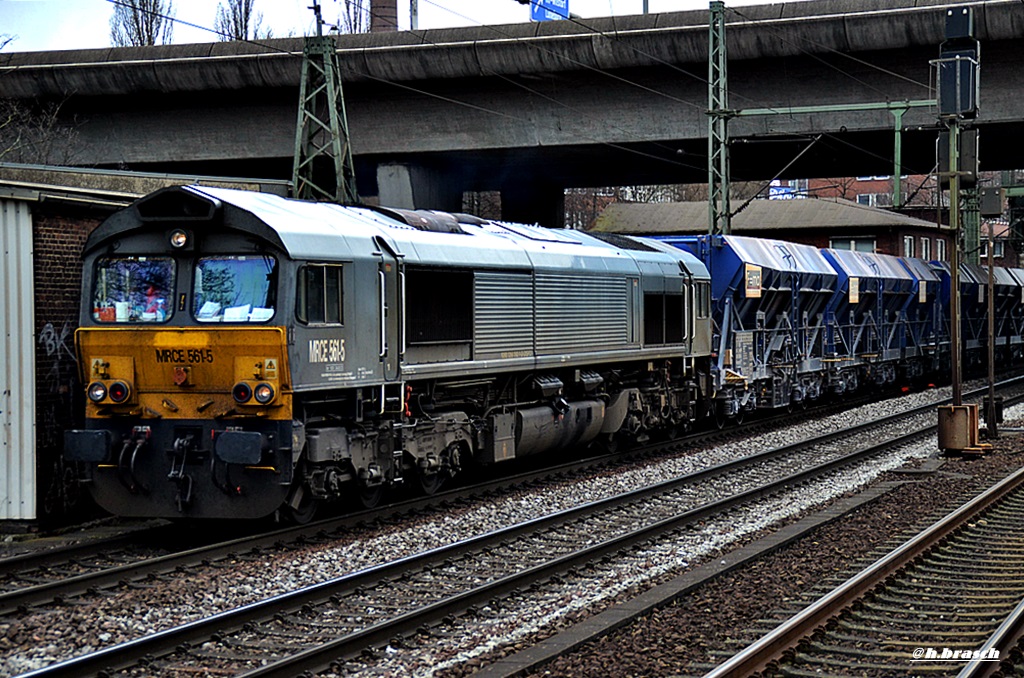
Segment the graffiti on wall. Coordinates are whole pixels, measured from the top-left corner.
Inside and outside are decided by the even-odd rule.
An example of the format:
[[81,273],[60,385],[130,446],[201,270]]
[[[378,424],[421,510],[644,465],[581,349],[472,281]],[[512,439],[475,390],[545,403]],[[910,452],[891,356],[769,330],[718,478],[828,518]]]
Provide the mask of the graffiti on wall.
[[74,351],[70,345],[71,337],[74,329],[71,323],[65,321],[59,331],[52,323],[46,323],[39,334],[38,343],[46,354],[39,357],[45,363],[41,366],[46,372],[37,391],[41,407],[49,407],[50,411],[40,410],[40,421],[51,425],[41,427],[39,443],[47,448],[52,444],[58,444],[64,429],[72,424],[74,414],[72,397],[77,385],[77,361]]
[[38,336],[38,358],[42,363],[39,374],[44,374],[37,388],[37,450],[53,452],[46,457],[52,460],[52,464],[41,464],[41,487],[47,488],[41,496],[43,514],[65,513],[77,502],[79,495],[75,472],[64,465],[62,451],[64,430],[75,426],[75,395],[78,390],[77,359],[72,346],[73,324],[65,321],[59,329],[52,323],[45,323]]

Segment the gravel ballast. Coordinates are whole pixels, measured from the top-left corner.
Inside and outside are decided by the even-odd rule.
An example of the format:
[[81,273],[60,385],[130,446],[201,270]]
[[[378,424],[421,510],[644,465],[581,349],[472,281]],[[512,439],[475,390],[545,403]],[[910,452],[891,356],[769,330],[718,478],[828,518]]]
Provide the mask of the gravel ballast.
[[[723,575],[698,591],[537,670],[536,676],[591,676],[596,674],[626,676],[688,675],[702,673],[705,668],[720,661],[712,652],[731,649],[726,640],[731,638],[756,639],[748,630],[827,578],[852,576],[851,563],[884,545],[888,548],[896,537],[907,537],[1021,466],[1024,437],[1012,433],[996,440],[994,453],[981,458],[949,458],[937,473],[911,477],[892,472],[882,476],[911,481],[834,523],[740,571]],[[1020,426],[1024,408],[1016,407],[1006,412],[1007,424]]]
[[[624,471],[604,472],[541,490],[525,490],[439,515],[412,519],[396,528],[356,530],[348,541],[279,554],[227,568],[203,568],[150,589],[128,589],[104,601],[21,618],[16,624],[0,625],[0,674],[13,675],[267,597],[558,510],[687,473],[759,450],[775,447],[934,400],[941,392],[931,391],[864,407],[742,441],[645,463]],[[853,491],[910,459],[921,459],[934,452],[934,445],[926,444],[834,478],[828,478],[745,516],[738,511],[705,524],[702,531],[571,578],[539,595],[510,600],[495,609],[484,609],[474,622],[434,638],[413,653],[402,651],[402,664],[389,665],[388,652],[382,661],[360,667],[369,674],[457,675],[565,627],[579,619],[719,553],[781,521],[789,520],[813,507]],[[964,488],[962,478],[954,486]]]

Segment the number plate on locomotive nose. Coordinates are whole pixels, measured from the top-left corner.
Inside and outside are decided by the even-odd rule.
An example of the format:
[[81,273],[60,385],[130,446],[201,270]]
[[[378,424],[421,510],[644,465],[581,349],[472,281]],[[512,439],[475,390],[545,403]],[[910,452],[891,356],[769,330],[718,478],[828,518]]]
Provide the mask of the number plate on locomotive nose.
[[203,363],[214,363],[214,354],[212,349],[177,349],[157,348],[155,352],[156,361],[161,364],[168,363],[194,364]]

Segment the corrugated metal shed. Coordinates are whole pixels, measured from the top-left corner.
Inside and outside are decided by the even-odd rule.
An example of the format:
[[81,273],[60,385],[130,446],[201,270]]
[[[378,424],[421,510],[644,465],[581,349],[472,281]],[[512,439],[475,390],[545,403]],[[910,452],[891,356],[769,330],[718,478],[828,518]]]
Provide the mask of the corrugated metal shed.
[[[934,223],[840,199],[795,199],[791,200],[755,200],[732,219],[732,232],[739,234],[770,230],[809,229],[830,230],[841,229],[920,228],[936,228]],[[604,232],[632,234],[702,234],[708,231],[708,207],[706,202],[676,202],[672,203],[613,203],[596,219],[590,230]]]
[[34,280],[32,216],[27,202],[0,199],[0,284],[4,290],[4,302],[0,308],[0,429],[0,519],[36,519],[35,401],[36,387],[35,381],[34,318]]

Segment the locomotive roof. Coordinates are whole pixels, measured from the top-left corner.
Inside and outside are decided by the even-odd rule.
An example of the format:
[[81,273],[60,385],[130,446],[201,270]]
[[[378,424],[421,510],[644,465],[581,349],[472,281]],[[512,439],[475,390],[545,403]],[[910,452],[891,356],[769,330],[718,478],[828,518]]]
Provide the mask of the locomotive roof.
[[165,188],[144,198],[112,218],[92,234],[87,250],[119,230],[135,228],[145,221],[175,222],[192,221],[198,230],[221,211],[225,223],[273,242],[295,260],[342,260],[372,256],[383,246],[413,264],[534,269],[606,271],[625,274],[658,269],[678,273],[681,265],[696,277],[708,277],[705,267],[692,255],[639,238],[600,238],[576,231],[484,220],[473,217],[439,212],[395,210],[293,200],[265,193],[203,186]]
[[518,266],[535,269],[572,267],[592,270],[633,271],[646,265],[670,263],[678,269],[678,261],[683,258],[689,271],[707,277],[707,272],[696,258],[631,239],[635,247],[623,249],[578,231],[486,220],[440,212],[392,210],[299,201],[241,190],[203,186],[188,186],[180,190],[242,210],[270,228],[291,257],[297,259],[344,258],[369,255],[377,249],[380,240],[410,263],[425,263],[435,265]]

